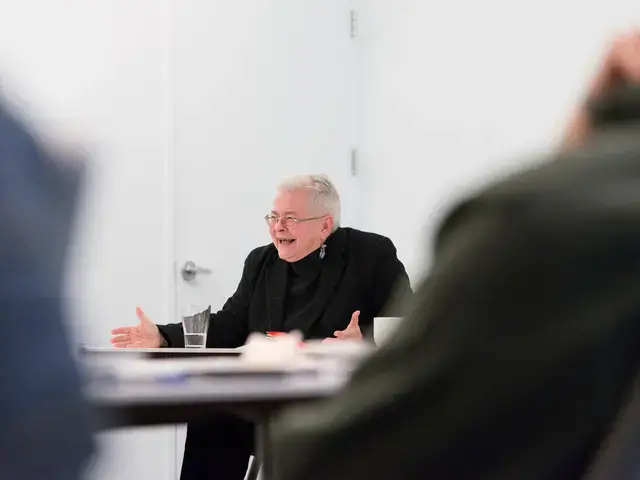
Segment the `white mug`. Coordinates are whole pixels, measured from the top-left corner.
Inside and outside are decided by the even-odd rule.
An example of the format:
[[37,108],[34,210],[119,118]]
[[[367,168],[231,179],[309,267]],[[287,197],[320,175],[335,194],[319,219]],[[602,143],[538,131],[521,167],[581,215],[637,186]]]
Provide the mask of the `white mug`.
[[373,322],[373,330],[374,342],[379,346],[386,342],[394,331],[397,329],[404,317],[374,317]]

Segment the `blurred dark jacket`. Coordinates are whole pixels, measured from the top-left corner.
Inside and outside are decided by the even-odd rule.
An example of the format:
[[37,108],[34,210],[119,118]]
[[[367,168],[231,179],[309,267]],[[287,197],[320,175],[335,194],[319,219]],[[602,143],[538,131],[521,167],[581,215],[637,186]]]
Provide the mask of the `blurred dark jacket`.
[[588,145],[495,184],[455,208],[437,235],[436,258],[428,279],[420,286],[411,302],[409,315],[396,335],[357,371],[349,386],[332,400],[314,408],[289,411],[274,428],[275,476],[278,480],[429,479],[573,479],[582,477],[623,405],[640,364],[640,107],[630,114],[627,102],[593,107],[598,128]]
[[15,480],[80,478],[82,466],[93,452],[86,405],[81,395],[81,382],[64,332],[62,293],[64,258],[69,239],[80,177],[79,170],[56,160],[55,155],[45,149],[12,109],[0,103],[0,337],[4,341],[0,353],[0,478]]

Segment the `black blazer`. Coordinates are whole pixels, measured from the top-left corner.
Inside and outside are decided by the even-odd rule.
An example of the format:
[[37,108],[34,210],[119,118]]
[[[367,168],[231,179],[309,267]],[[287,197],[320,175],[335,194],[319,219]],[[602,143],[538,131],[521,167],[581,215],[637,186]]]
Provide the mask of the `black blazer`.
[[[322,261],[319,287],[313,301],[319,307],[313,310],[321,313],[316,317],[310,317],[302,324],[296,326],[307,339],[321,339],[333,336],[334,331],[346,328],[354,311],[360,310],[360,325],[365,336],[371,336],[373,318],[382,315],[399,316],[403,313],[397,310],[382,312],[386,304],[397,304],[401,302],[390,302],[392,296],[410,294],[411,290],[408,277],[403,265],[397,257],[396,249],[391,240],[383,236],[350,228],[338,228],[326,241],[326,256]],[[283,317],[287,280],[287,263],[279,258],[277,250],[273,244],[255,248],[247,257],[239,286],[220,311],[211,315],[206,347],[215,348],[226,347],[231,348],[243,345],[251,332],[281,331],[283,327]],[[158,326],[169,347],[184,347],[182,324],[177,323]]]

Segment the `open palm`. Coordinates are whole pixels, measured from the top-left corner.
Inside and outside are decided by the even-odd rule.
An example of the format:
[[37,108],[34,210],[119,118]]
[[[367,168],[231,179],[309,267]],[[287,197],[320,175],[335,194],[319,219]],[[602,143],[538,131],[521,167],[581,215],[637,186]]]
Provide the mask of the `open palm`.
[[362,340],[363,336],[361,330],[359,326],[359,319],[360,311],[355,311],[352,315],[352,317],[346,329],[339,331],[334,331],[334,337],[327,338],[322,342],[327,342],[345,340]]
[[121,327],[112,330],[111,333],[113,336],[111,342],[115,348],[157,348],[161,346],[162,341],[162,337],[157,326],[149,319],[140,307],[136,307],[136,313],[139,319],[139,323],[135,326]]

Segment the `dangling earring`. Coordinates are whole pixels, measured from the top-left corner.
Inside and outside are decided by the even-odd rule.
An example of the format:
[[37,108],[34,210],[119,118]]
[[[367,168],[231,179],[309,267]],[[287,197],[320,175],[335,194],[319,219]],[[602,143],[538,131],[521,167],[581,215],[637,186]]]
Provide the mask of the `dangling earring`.
[[323,243],[320,248],[319,257],[321,260],[325,257],[326,251],[325,253],[326,247],[327,246]]

